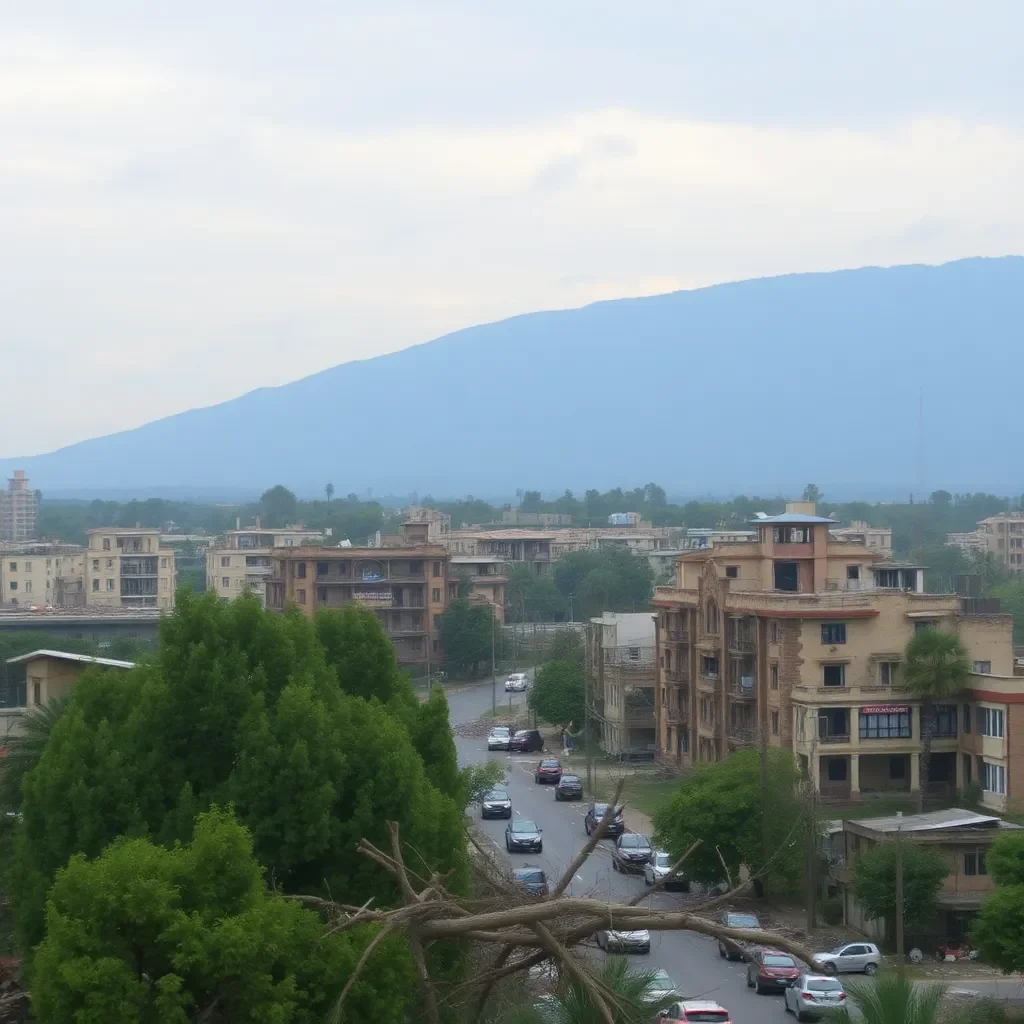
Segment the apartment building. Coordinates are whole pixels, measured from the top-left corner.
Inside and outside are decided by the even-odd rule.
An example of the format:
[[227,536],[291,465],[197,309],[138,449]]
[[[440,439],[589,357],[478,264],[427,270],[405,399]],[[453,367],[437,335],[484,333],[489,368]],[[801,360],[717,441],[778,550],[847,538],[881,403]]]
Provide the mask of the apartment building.
[[854,520],[846,526],[838,526],[830,531],[830,536],[838,542],[861,544],[868,548],[882,552],[886,557],[890,557],[892,553],[892,529],[887,527],[871,527],[866,522]]
[[9,478],[6,491],[0,491],[0,541],[17,543],[35,539],[36,530],[38,507],[38,493],[29,487],[29,481],[23,470],[15,470],[13,476]]
[[18,607],[40,606],[75,607],[84,605],[86,596],[84,578],[85,549],[81,546],[56,543],[33,543],[2,546],[0,550],[0,603]]
[[994,557],[997,563],[1014,572],[1024,572],[1024,510],[988,517],[978,523],[978,531],[984,551]]
[[310,617],[319,608],[341,608],[354,602],[373,610],[394,644],[399,662],[418,665],[440,660],[439,618],[457,592],[459,580],[451,570],[449,552],[441,545],[415,545],[402,548],[369,548],[275,547],[271,554],[271,571],[266,580],[266,607],[280,611],[293,604]]
[[450,558],[452,572],[460,579],[467,577],[470,582],[470,600],[476,603],[486,604],[491,607],[498,623],[505,623],[505,589],[509,578],[505,574],[505,563],[502,559],[494,557],[465,555],[455,555]]
[[229,530],[208,550],[205,555],[207,588],[216,592],[219,597],[231,599],[243,593],[252,592],[264,603],[265,597],[265,584],[271,570],[271,557],[275,548],[283,547],[322,546],[328,534],[321,530],[308,530],[298,526],[276,529],[262,529],[258,522],[254,528]]
[[957,548],[968,555],[983,554],[986,550],[986,543],[983,533],[978,530],[973,531],[948,533],[945,541],[946,545]]
[[87,530],[88,543],[85,555],[85,587],[87,604],[101,607],[173,609],[175,595],[175,554],[173,548],[161,546],[159,528],[126,528],[104,527]]
[[601,745],[607,753],[643,755],[653,754],[657,748],[655,704],[655,687],[657,680],[657,653],[654,615],[650,613],[605,613],[589,620],[586,627],[588,695],[595,719],[600,723]]
[[549,571],[553,562],[552,548],[557,536],[557,531],[514,529],[488,530],[460,529],[451,531],[442,543],[452,555],[458,555],[491,558],[506,563],[527,565],[538,575]]
[[[725,758],[733,749],[761,741],[794,750],[807,776],[824,796],[855,799],[865,792],[916,791],[920,786],[920,704],[901,688],[901,664],[905,645],[917,629],[938,628],[957,632],[972,658],[977,677],[1001,681],[1013,692],[1012,621],[1009,615],[977,614],[978,602],[951,594],[924,594],[924,567],[887,560],[879,550],[830,539],[833,521],[816,515],[810,503],[791,503],[785,514],[757,519],[757,541],[686,553],[677,560],[677,586],[657,588],[659,666],[658,711],[659,748],[662,756],[681,763]],[[986,791],[988,804],[999,807],[1012,795],[992,744],[972,752],[979,708],[989,705],[972,684],[963,701],[937,710],[928,791],[959,789],[983,773],[982,785],[997,783],[1005,792]]]

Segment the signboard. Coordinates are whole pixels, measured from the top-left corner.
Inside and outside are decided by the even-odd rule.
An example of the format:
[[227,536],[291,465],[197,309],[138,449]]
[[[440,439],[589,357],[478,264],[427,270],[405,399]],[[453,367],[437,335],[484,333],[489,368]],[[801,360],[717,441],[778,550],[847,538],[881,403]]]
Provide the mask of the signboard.
[[864,706],[859,709],[862,714],[885,714],[908,713],[910,710],[909,706],[891,705],[874,705],[870,706]]

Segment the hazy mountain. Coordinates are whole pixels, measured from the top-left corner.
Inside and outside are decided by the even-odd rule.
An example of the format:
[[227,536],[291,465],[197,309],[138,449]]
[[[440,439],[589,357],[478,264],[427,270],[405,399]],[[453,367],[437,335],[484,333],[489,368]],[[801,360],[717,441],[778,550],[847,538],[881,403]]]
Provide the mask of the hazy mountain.
[[813,480],[829,495],[880,494],[938,488],[1019,493],[1024,487],[1018,456],[1024,432],[1019,410],[1024,369],[1024,257],[964,260],[937,267],[909,266],[761,279],[654,297],[603,302],[575,310],[529,314],[460,331],[392,355],[337,366],[307,378],[41,455],[0,461],[0,473],[23,467],[42,491],[114,489],[142,493],[155,486],[248,491],[280,481],[304,493],[318,493],[329,479],[339,492],[508,493],[513,489],[633,485],[655,480],[672,493],[797,491]]

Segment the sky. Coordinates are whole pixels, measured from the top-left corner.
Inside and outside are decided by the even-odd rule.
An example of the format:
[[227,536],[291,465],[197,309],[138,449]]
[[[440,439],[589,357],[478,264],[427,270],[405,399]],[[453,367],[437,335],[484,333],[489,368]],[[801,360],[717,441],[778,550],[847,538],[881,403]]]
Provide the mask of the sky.
[[640,2],[396,3],[90,0],[90,4],[35,1],[0,6],[0,378],[4,381],[0,457],[30,455],[423,341],[458,328],[526,312],[775,274],[1024,253],[1024,5],[1017,0],[687,0]]

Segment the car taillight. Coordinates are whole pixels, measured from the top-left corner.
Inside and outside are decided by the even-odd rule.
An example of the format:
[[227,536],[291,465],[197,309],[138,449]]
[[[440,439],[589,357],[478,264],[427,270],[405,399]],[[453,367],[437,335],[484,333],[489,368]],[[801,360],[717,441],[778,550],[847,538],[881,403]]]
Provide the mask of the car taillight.
[[814,994],[809,991],[801,991],[801,997],[805,999],[814,1000]]
[[839,993],[838,998],[841,1000],[847,998],[847,994],[844,991]]

